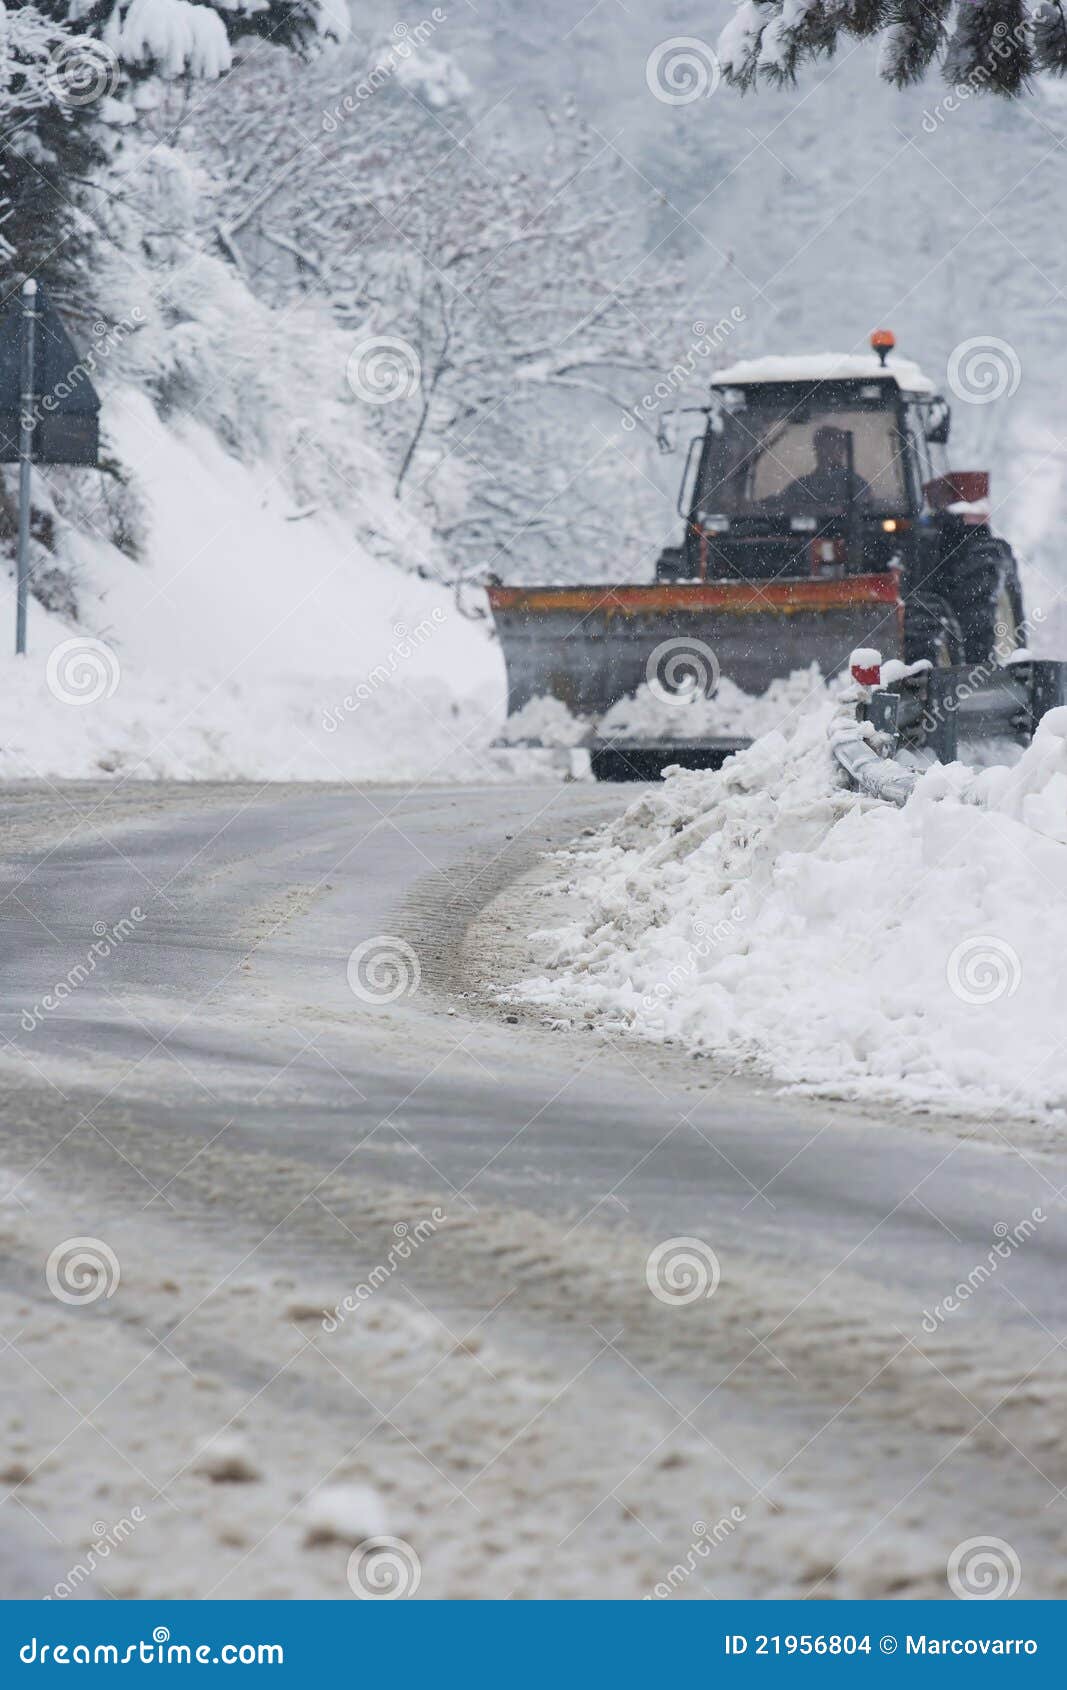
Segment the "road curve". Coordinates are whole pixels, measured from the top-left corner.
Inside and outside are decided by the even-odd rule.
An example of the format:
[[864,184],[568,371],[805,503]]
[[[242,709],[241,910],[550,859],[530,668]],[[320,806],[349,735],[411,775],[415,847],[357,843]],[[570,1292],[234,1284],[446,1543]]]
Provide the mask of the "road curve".
[[[3,1525],[22,1563],[68,1567],[94,1525],[138,1507],[147,1518],[78,1594],[350,1596],[347,1554],[382,1521],[418,1553],[422,1595],[951,1595],[944,1568],[956,1544],[983,1535],[1007,1541],[1020,1595],[1062,1594],[1067,1379],[1063,1359],[1067,1157],[998,1122],[953,1124],[776,1095],[765,1082],[583,1027],[556,1030],[496,999],[539,915],[543,853],[620,810],[633,790],[580,785],[443,789],[77,787],[4,795],[0,983],[5,1327],[12,1334]],[[86,1236],[106,1242],[123,1268],[114,1294],[65,1304],[41,1271],[57,1242]],[[696,1293],[651,1285],[650,1250],[689,1239]],[[406,990],[350,979],[352,951],[384,940]],[[213,1477],[199,1445],[244,1439],[231,1462],[244,1478]]]

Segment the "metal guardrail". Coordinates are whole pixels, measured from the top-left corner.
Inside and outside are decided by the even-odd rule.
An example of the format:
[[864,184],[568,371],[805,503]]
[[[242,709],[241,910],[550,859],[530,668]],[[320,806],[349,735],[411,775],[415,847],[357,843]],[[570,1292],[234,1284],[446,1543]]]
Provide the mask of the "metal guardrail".
[[1026,658],[992,670],[986,665],[917,668],[881,687],[857,685],[851,715],[844,715],[831,728],[831,748],[838,764],[855,790],[903,806],[921,773],[897,760],[901,751],[926,752],[942,763],[965,760],[967,741],[1008,738],[1025,747],[1046,711],[1067,703],[1067,662]]
[[880,752],[865,735],[862,723],[846,719],[835,724],[831,732],[831,747],[837,763],[854,789],[874,798],[901,806],[907,801],[919,777],[919,771],[906,768],[887,752]]

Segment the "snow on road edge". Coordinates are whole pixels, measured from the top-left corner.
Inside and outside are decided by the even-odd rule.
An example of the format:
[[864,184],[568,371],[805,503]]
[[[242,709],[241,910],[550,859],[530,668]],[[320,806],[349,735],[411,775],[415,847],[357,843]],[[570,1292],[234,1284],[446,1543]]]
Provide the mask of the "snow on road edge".
[[578,916],[567,926],[537,936],[548,971],[521,984],[515,995],[560,1014],[578,1007],[596,1012],[605,1027],[708,1051],[729,1062],[754,1064],[788,1086],[859,1099],[1054,1120],[1067,1104],[1067,1058],[1060,1013],[1062,959],[1067,945],[1067,711],[1052,712],[1016,767],[985,770],[977,779],[986,807],[961,803],[962,767],[930,769],[903,811],[869,801],[838,785],[826,745],[833,705],[829,701],[783,731],[769,733],[715,774],[677,771],[567,860]]

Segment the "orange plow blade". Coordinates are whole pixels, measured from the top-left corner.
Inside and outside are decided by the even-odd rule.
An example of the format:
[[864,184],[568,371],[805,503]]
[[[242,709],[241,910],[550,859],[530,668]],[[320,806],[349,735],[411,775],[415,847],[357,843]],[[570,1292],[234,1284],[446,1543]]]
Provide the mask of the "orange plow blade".
[[654,676],[662,683],[674,672],[687,681],[707,675],[710,691],[718,676],[727,677],[748,693],[762,694],[773,680],[816,662],[827,678],[846,667],[853,647],[876,646],[887,657],[901,655],[903,613],[896,571],[833,579],[695,582],[627,586],[489,587],[489,600],[506,662],[510,715],[538,696],[557,697],[577,715],[599,716]]

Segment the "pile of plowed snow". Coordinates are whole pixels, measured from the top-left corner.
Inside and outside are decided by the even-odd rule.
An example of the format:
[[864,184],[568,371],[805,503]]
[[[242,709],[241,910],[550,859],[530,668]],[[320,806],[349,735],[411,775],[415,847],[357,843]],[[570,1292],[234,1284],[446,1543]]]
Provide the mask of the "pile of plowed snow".
[[703,1049],[740,1064],[751,1063],[789,1085],[826,1093],[959,1110],[1031,1115],[1067,1107],[1067,1053],[1061,1009],[1067,917],[1067,710],[1051,712],[1019,763],[969,779],[960,765],[927,771],[903,810],[862,798],[839,785],[826,743],[834,706],[829,701],[799,720],[792,735],[769,733],[715,774],[677,771],[569,859],[579,919],[563,930],[541,935],[549,972],[519,989],[527,1002],[597,1011],[605,1026]]
[[834,684],[825,681],[817,664],[773,680],[764,694],[751,695],[724,676],[709,696],[697,684],[672,691],[659,684],[644,683],[635,693],[622,699],[595,723],[590,718],[574,716],[564,703],[555,697],[537,696],[507,720],[498,743],[513,746],[575,747],[593,733],[616,742],[666,742],[682,745],[709,738],[754,739],[777,728],[790,733],[801,714],[826,701]]
[[827,699],[827,686],[816,663],[808,668],[792,672],[789,676],[775,679],[763,694],[752,696],[727,677],[722,677],[709,697],[698,687],[673,692],[654,684],[643,684],[635,694],[618,702],[601,720],[598,731],[605,739],[686,743],[705,738],[756,738],[777,728],[786,728],[802,713]]

